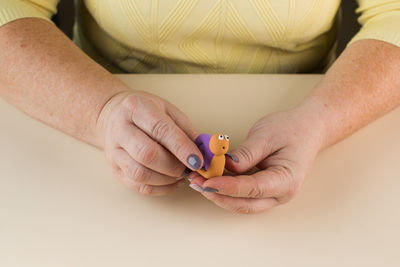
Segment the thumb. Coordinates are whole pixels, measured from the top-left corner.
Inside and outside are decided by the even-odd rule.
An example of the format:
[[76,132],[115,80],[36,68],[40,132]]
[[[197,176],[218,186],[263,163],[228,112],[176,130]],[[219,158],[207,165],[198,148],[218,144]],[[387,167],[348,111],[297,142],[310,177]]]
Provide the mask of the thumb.
[[[272,145],[268,141],[266,137],[254,135],[247,138],[244,142],[231,152],[230,152],[233,156],[233,158],[227,157],[226,164],[226,168],[231,171],[237,173],[242,173],[248,171],[264,159],[270,154],[272,149]],[[235,156],[237,159],[233,159]]]

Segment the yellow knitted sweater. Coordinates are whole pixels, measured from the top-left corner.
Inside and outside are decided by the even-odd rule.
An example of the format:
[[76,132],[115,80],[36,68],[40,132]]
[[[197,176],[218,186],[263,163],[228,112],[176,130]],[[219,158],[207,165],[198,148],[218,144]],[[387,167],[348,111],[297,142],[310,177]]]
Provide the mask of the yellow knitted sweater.
[[[74,40],[82,49],[100,63],[113,72],[146,73],[257,73],[308,72],[328,64],[332,59],[340,16],[340,0],[76,0],[77,8],[77,16]],[[400,46],[400,0],[358,0],[359,6],[356,12],[360,14],[359,21],[363,27],[350,42],[370,37]],[[26,17],[37,17],[49,20],[52,15],[56,13],[58,0],[0,0],[0,26],[16,19]]]

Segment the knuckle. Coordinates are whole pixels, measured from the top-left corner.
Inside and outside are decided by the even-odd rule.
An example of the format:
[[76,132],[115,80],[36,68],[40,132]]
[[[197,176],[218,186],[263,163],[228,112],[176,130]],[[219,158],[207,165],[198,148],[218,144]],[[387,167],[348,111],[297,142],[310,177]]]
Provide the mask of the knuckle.
[[140,183],[144,183],[148,182],[149,178],[149,171],[143,166],[139,164],[137,165],[139,166],[134,167],[131,173],[131,178],[135,181]]
[[[248,178],[247,176],[247,180],[242,179],[244,180],[243,183],[244,181],[248,185],[243,188],[248,188],[248,190],[247,192],[243,192],[245,196],[252,198],[261,198],[263,197],[265,192],[265,188],[258,182],[258,180],[250,176]],[[241,186],[237,186],[238,190],[240,190]]]
[[287,193],[287,188],[285,184],[289,183],[288,182],[288,176],[285,167],[282,168],[282,166],[278,166],[276,167],[272,167],[271,169],[275,175],[275,176],[270,178],[273,178],[269,180],[268,188],[269,188],[271,194],[275,196],[279,196]]
[[139,159],[144,165],[148,165],[155,161],[156,158],[158,153],[156,148],[154,146],[150,145],[143,145],[138,149],[137,154],[137,155]]
[[121,104],[122,104],[123,107],[129,109],[129,110],[133,110],[143,101],[142,99],[143,97],[138,94],[132,94],[124,99]]
[[245,161],[250,163],[253,162],[255,157],[254,156],[252,151],[247,148],[247,147],[244,146],[242,147],[238,150],[238,153],[242,155],[242,156]]
[[122,171],[121,168],[120,168],[117,166],[112,166],[111,170],[114,177],[115,177],[119,179],[120,179],[122,175]]
[[189,151],[187,144],[186,146],[187,140],[183,140],[183,138],[178,138],[173,142],[172,143],[172,148],[174,152],[176,155],[183,154],[190,154]]
[[178,158],[183,158],[183,159],[187,157],[187,155],[191,154],[193,149],[192,148],[188,143],[187,139],[181,138],[179,137],[177,138],[171,142],[171,152]]
[[160,119],[156,120],[152,127],[151,132],[151,134],[155,139],[160,140],[166,137],[170,131],[171,129],[170,123],[164,119]]
[[280,196],[284,196],[279,198],[287,200],[290,199],[298,193],[301,187],[301,185],[295,177],[291,168],[287,166],[283,165],[278,169],[277,168],[278,179],[274,185],[274,189],[275,195]]
[[265,154],[270,154],[270,153],[273,149],[272,142],[271,142],[266,138],[262,138],[258,139],[260,140],[260,147],[262,148],[262,152]]
[[294,196],[300,191],[301,186],[297,181],[296,183],[295,179],[289,179],[291,180],[287,183],[289,183],[288,190],[287,194],[290,198]]
[[149,185],[145,184],[139,184],[138,187],[138,191],[140,194],[147,195],[151,195],[153,191],[153,187]]
[[292,169],[284,165],[283,167],[282,165],[282,176],[281,174],[282,179],[285,179],[287,184],[287,191],[286,195],[290,198],[297,194],[299,192],[301,185],[297,180],[294,175]]
[[249,190],[248,196],[254,198],[262,198],[264,196],[264,192],[265,190],[261,187],[257,185],[256,185],[252,187],[251,186],[250,192]]
[[239,214],[250,214],[254,213],[254,211],[253,207],[249,205],[244,205],[246,206],[239,206],[234,208],[233,211],[234,213]]

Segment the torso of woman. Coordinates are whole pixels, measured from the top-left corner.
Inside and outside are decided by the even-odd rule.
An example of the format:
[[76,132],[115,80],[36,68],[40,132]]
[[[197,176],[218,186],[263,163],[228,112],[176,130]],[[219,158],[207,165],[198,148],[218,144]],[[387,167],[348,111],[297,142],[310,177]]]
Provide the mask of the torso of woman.
[[77,21],[75,29],[75,39],[78,45],[91,56],[113,72],[144,73],[288,73],[309,72],[326,64],[334,49],[339,19],[340,0],[161,0],[77,0]]

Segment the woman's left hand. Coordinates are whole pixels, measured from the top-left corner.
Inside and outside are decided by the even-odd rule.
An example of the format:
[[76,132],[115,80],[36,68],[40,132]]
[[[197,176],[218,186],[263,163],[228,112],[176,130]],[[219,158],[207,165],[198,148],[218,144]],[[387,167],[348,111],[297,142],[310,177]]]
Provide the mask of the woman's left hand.
[[237,175],[224,175],[206,180],[196,172],[190,173],[191,187],[202,193],[206,198],[223,208],[238,213],[256,213],[261,212],[288,201],[298,192],[313,163],[314,159],[323,146],[324,138],[324,122],[319,116],[318,109],[300,106],[292,110],[270,114],[258,120],[250,130],[246,139],[239,147],[230,153],[237,157],[238,163],[226,156],[226,169]]

